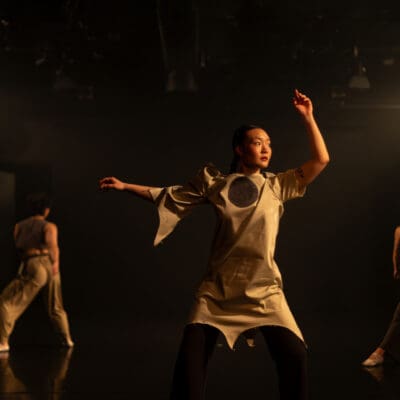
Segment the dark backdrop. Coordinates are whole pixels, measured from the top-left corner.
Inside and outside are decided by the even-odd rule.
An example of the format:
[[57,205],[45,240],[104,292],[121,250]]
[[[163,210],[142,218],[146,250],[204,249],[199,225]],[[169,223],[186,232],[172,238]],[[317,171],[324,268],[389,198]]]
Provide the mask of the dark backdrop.
[[[155,186],[183,183],[209,160],[226,172],[231,158],[230,140],[233,129],[244,122],[263,125],[272,138],[273,156],[270,171],[280,171],[297,166],[309,156],[306,134],[291,103],[292,90],[297,87],[312,98],[317,119],[331,154],[330,165],[308,189],[305,197],[287,204],[278,239],[276,258],[283,275],[288,300],[309,342],[319,343],[333,326],[343,326],[343,335],[370,335],[371,344],[379,339],[375,332],[362,332],[358,322],[386,325],[397,301],[398,287],[391,280],[391,254],[394,228],[400,221],[398,207],[400,154],[398,89],[398,57],[392,35],[369,39],[369,30],[354,32],[355,26],[370,26],[369,12],[324,10],[309,8],[294,27],[295,11],[275,9],[243,22],[236,3],[232,2],[229,13],[237,16],[233,23],[224,12],[210,7],[202,9],[201,30],[207,63],[196,70],[197,91],[164,91],[165,77],[154,4],[132,10],[129,16],[115,10],[115,18],[106,19],[104,14],[96,16],[89,26],[95,32],[100,58],[93,58],[89,40],[71,39],[75,62],[67,71],[74,83],[65,90],[57,89],[54,82],[59,58],[51,43],[64,33],[64,18],[13,16],[4,41],[10,48],[1,50],[0,133],[0,161],[4,170],[41,171],[46,177],[42,183],[53,194],[54,204],[50,219],[59,225],[64,299],[76,337],[136,343],[138,355],[145,339],[156,341],[171,362],[194,291],[204,272],[213,231],[214,215],[210,208],[202,207],[185,220],[161,246],[153,248],[152,243],[158,222],[156,210],[151,204],[125,193],[99,193],[96,182],[103,176],[114,175],[123,180]],[[364,47],[364,58],[371,66],[371,90],[350,92],[345,83],[352,72],[352,48],[356,35]],[[2,262],[0,281],[3,288],[16,267],[14,258]],[[50,44],[46,62],[38,66],[44,36]],[[394,59],[392,69],[382,67],[385,57]],[[22,182],[15,201],[20,204],[24,191]],[[337,26],[340,36],[328,31],[327,26]],[[17,209],[15,219],[22,217],[22,206]],[[34,330],[28,314],[25,324]],[[307,28],[307,35],[300,36],[301,27]],[[16,334],[16,340],[24,341],[24,334]],[[118,21],[107,29],[106,21]],[[81,95],[86,90],[93,91],[92,96]],[[117,323],[122,324],[123,330],[114,330]],[[101,41],[110,34],[114,41]],[[385,9],[380,14],[387,25]],[[269,21],[261,30],[259,23]]]

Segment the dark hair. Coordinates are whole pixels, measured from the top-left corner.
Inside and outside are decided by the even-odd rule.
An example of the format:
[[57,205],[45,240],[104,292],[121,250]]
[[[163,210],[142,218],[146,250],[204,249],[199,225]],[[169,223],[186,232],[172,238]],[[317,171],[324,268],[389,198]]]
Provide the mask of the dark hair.
[[27,197],[27,205],[28,211],[30,215],[44,215],[45,211],[46,208],[50,208],[51,206],[51,200],[47,193],[43,192],[37,192],[33,193],[30,193]]
[[254,129],[263,129],[258,126],[254,125],[248,125],[244,124],[246,125],[242,125],[236,129],[235,130],[233,134],[232,141],[233,158],[231,162],[230,167],[229,173],[234,173],[237,171],[238,163],[240,158],[237,154],[235,150],[237,146],[239,146],[243,144],[246,137],[246,133],[251,130]]

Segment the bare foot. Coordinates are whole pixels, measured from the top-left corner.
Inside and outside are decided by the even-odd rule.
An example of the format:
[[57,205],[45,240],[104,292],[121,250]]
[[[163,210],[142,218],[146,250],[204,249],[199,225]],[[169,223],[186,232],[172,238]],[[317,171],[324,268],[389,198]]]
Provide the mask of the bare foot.
[[5,344],[0,344],[0,352],[7,352],[9,351],[9,347],[8,343],[3,343]]
[[74,347],[74,341],[73,343],[72,339],[67,339],[63,341],[62,346],[65,347],[71,348]]
[[385,350],[379,347],[378,347],[368,358],[361,363],[365,367],[375,367],[384,363],[384,358]]

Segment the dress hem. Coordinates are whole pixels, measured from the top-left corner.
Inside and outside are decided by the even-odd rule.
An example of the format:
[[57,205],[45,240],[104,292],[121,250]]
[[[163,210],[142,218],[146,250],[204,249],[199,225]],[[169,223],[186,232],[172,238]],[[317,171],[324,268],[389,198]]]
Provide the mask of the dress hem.
[[[224,332],[219,325],[208,322],[206,322],[195,320],[186,323],[185,326],[189,325],[194,324],[208,325],[217,329],[224,337],[226,343],[231,350],[235,352],[235,345],[240,336],[244,334],[245,332],[266,326],[273,326],[285,328],[291,332],[302,341],[307,350],[308,347],[302,335],[300,335],[293,330],[282,324],[274,323],[267,323],[257,324],[253,326],[250,326],[238,334],[233,341],[230,341]],[[250,346],[249,341],[245,336],[248,347],[256,347],[255,344]]]

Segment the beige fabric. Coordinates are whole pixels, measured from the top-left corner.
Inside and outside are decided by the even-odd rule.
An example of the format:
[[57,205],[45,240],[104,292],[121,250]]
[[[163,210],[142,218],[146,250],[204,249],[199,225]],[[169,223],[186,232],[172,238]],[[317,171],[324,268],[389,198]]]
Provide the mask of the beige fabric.
[[23,254],[28,249],[48,249],[48,246],[45,240],[45,228],[48,223],[45,219],[32,216],[30,217],[18,222],[18,226],[17,233],[15,239],[15,248]]
[[177,223],[198,205],[210,203],[216,209],[217,223],[207,272],[196,294],[194,303],[187,323],[202,323],[211,325],[219,329],[224,335],[228,344],[232,349],[240,333],[249,333],[254,328],[265,325],[273,325],[285,327],[295,333],[300,339],[304,340],[286,301],[282,288],[281,274],[274,259],[275,244],[279,226],[279,221],[284,209],[283,202],[304,195],[305,188],[300,188],[293,170],[277,174],[256,174],[248,176],[238,173],[224,175],[209,163],[199,172],[197,176],[185,185],[152,190],[151,193],[158,208],[160,223],[154,244],[158,244],[172,232]]
[[4,289],[0,296],[0,342],[4,343],[7,342],[16,321],[25,310],[40,291],[42,291],[48,315],[52,322],[56,331],[60,336],[61,340],[65,343],[71,340],[67,315],[64,309],[62,299],[60,274],[52,275],[52,264],[48,255],[32,257],[28,259],[21,265],[18,276]]

